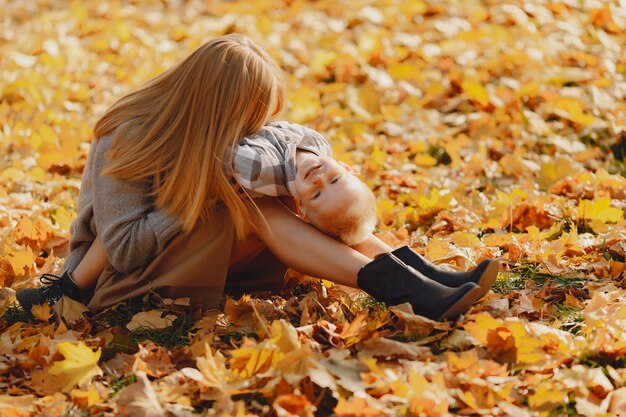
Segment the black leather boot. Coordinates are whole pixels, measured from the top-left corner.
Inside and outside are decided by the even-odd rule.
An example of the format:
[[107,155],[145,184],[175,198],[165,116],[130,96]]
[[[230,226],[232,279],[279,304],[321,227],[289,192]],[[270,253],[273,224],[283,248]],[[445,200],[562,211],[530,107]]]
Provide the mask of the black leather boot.
[[16,293],[17,300],[26,311],[30,312],[34,305],[40,305],[46,303],[51,306],[60,300],[63,294],[75,300],[83,302],[91,293],[90,289],[84,290],[77,286],[72,280],[66,271],[61,277],[51,274],[44,274],[39,278],[43,286],[38,288],[26,288],[21,290]]
[[492,259],[483,260],[477,267],[470,271],[462,272],[447,271],[438,267],[416,252],[406,245],[391,252],[406,264],[412,267],[429,278],[449,287],[458,287],[468,282],[472,282],[481,287],[481,299],[490,290],[497,277],[499,269],[499,261]]
[[378,300],[393,305],[409,302],[412,306],[414,313],[439,321],[453,318],[465,311],[476,301],[480,298],[481,288],[474,283],[466,283],[455,288],[448,287],[430,279],[406,264],[392,254],[388,253],[379,256],[374,260],[363,267],[358,274],[358,286]]

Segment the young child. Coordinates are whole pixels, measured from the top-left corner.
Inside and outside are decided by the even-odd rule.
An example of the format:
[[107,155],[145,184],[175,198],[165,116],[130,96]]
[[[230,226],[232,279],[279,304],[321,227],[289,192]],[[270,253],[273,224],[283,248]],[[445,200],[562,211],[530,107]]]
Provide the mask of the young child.
[[369,238],[376,224],[376,200],[371,190],[358,179],[356,170],[332,158],[332,152],[329,144],[321,134],[303,126],[288,122],[270,122],[257,133],[243,139],[235,149],[232,164],[234,179],[253,197],[266,196],[293,196],[298,216],[325,233],[338,239],[350,246],[354,246]]

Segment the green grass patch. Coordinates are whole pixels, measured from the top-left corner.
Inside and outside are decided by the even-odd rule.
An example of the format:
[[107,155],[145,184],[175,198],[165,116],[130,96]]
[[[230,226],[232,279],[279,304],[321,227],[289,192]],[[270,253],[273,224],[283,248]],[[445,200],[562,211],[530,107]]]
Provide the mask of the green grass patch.
[[131,332],[131,340],[136,343],[146,340],[150,340],[159,345],[171,349],[184,346],[189,343],[189,332],[192,328],[195,322],[189,315],[183,314],[175,319],[171,326],[165,329],[141,328]]
[[605,367],[610,366],[614,368],[626,368],[626,357],[616,356],[612,356],[601,354],[588,352],[584,354],[579,358],[580,364],[592,368],[602,368],[606,375]]
[[133,316],[140,312],[163,308],[143,299],[132,299],[104,311],[91,318],[101,326],[113,328],[114,340],[103,349],[103,358],[112,358],[117,352],[132,353],[137,352],[137,345],[144,340],[149,340],[161,346],[171,349],[187,345],[190,340],[189,333],[195,323],[191,309],[183,311],[182,313],[168,312],[177,315],[171,326],[165,329],[157,329],[145,327],[130,331],[125,327],[131,320]]
[[548,417],[585,417],[580,414],[576,411],[575,405],[576,405],[575,401],[569,401],[571,402],[561,405],[548,413]]
[[554,317],[563,322],[560,326],[560,330],[565,330],[574,334],[578,334],[582,331],[584,324],[584,319],[582,315],[582,309],[565,305],[561,303],[558,303],[553,305],[554,311]]
[[515,291],[519,291],[525,288],[526,284],[526,279],[518,275],[512,274],[507,272],[505,273],[500,273],[497,278],[492,287],[492,289],[495,293],[504,294]]
[[33,318],[30,313],[24,310],[19,304],[15,303],[7,307],[0,320],[6,324],[0,327],[9,327],[16,323],[21,322],[29,322]]
[[576,277],[560,276],[544,272],[540,272],[540,266],[536,264],[526,263],[513,267],[509,273],[516,279],[520,279],[524,281],[533,280],[537,286],[542,286],[549,282],[556,282],[560,287],[571,288],[583,288],[586,280],[584,277]]
[[134,374],[124,377],[120,377],[116,378],[111,381],[110,386],[111,391],[109,397],[113,396],[124,387],[131,385],[137,381],[136,375]]
[[388,306],[383,302],[379,301],[372,297],[368,295],[364,295],[362,296],[360,295],[354,299],[355,306],[359,309],[364,309],[369,312],[378,309],[382,311],[388,311]]

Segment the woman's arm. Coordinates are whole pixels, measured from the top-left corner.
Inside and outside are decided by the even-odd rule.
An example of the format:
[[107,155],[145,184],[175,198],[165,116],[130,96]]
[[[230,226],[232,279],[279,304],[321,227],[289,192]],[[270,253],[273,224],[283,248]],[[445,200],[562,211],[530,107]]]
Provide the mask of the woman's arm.
[[[105,163],[105,156],[115,135],[111,134],[92,142],[92,147],[96,146],[92,160],[94,165],[89,168],[92,182],[93,210],[96,228],[103,244],[104,251],[112,266],[118,271],[126,273],[149,263],[182,228],[178,220],[161,209],[155,208],[153,198],[149,195],[152,187],[147,183],[134,183],[100,175]],[[184,179],[181,179],[181,186],[184,186]]]

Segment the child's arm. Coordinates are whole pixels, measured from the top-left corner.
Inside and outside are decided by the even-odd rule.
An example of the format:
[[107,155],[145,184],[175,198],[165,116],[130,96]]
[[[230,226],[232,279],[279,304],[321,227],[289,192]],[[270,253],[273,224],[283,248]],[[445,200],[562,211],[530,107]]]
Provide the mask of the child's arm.
[[79,264],[75,270],[71,273],[71,277],[75,284],[84,289],[91,287],[95,284],[98,278],[109,262],[107,258],[101,241],[99,236],[96,236],[96,238]]

